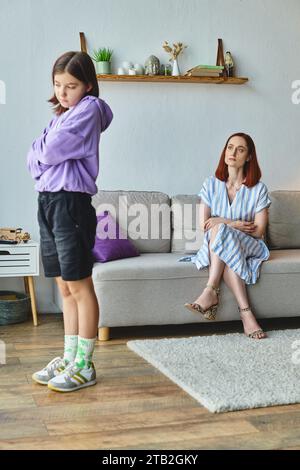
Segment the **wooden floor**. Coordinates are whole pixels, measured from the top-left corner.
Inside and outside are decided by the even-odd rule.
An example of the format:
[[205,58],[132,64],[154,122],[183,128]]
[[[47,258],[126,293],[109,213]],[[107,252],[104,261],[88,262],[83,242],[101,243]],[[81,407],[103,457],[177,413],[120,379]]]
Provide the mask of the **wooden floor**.
[[[157,370],[127,348],[126,341],[130,339],[207,334],[218,332],[241,331],[241,324],[237,322],[166,327],[112,329],[113,338],[109,342],[96,344],[95,361],[98,379],[98,385],[68,394],[59,394],[32,382],[31,375],[54,357],[61,354],[63,343],[63,326],[61,316],[53,315],[40,315],[38,328],[30,322],[0,328],[0,339],[6,343],[7,364],[0,367],[0,449],[170,449],[300,449],[300,405],[281,406],[218,414],[211,413]],[[280,320],[270,320],[262,322],[265,329],[300,328],[300,318]],[[263,381],[263,377],[256,378]]]

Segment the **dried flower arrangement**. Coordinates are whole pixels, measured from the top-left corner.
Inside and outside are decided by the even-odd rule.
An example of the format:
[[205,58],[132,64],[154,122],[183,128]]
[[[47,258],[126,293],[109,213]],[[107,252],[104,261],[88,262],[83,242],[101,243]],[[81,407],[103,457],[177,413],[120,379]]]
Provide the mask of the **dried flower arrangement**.
[[170,53],[171,55],[171,59],[170,57],[169,61],[176,60],[180,53],[183,52],[184,49],[189,47],[180,42],[176,43],[173,43],[173,48],[170,47],[167,41],[165,41],[162,46],[166,52]]

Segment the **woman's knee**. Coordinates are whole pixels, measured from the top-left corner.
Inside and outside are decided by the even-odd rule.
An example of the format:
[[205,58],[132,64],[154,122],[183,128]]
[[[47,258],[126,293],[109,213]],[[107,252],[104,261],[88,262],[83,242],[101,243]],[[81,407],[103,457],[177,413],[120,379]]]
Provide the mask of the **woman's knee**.
[[223,225],[224,225],[223,223],[219,223],[215,225],[214,225],[211,230],[210,243],[211,244],[214,240],[218,232],[222,226]]
[[219,223],[215,225],[214,225],[212,229],[212,233],[215,233],[216,234],[224,224],[223,223]]

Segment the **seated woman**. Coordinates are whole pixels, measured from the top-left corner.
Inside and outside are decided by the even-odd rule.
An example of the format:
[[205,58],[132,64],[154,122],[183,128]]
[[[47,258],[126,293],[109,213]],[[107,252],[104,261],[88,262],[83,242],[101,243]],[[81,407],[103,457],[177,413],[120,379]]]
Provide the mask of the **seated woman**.
[[265,334],[258,324],[249,304],[246,288],[246,284],[255,284],[259,277],[260,264],[269,258],[269,251],[263,239],[268,219],[268,208],[271,203],[266,185],[260,181],[261,173],[257,159],[255,145],[251,137],[243,133],[237,133],[228,138],[222,153],[215,176],[211,176],[206,179],[201,190],[200,218],[201,228],[205,232],[203,245],[196,255],[189,258],[199,270],[209,266],[209,277],[207,285],[200,296],[192,304],[184,304],[189,310],[203,314],[206,319],[215,319],[219,298],[219,285],[222,277],[235,296],[243,325],[245,334],[251,338],[258,339],[267,338]]

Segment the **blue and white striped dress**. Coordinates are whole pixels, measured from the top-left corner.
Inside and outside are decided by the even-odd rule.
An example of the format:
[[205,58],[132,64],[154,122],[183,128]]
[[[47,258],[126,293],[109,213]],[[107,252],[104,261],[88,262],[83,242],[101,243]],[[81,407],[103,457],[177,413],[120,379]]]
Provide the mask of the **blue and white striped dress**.
[[[259,269],[262,262],[268,259],[270,254],[266,245],[262,239],[257,239],[249,235],[226,224],[222,223],[213,243],[211,247],[212,251],[248,284],[255,284],[259,277]],[[260,181],[253,187],[249,188],[243,184],[237,192],[234,200],[230,204],[227,191],[226,183],[213,176],[209,176],[205,181],[199,195],[201,199],[211,210],[211,217],[221,217],[234,220],[253,221],[256,213],[270,206],[271,202],[266,185]],[[179,261],[190,261],[194,263],[199,270],[210,265],[210,260],[209,245],[211,230],[205,232],[203,245],[196,255],[182,258]]]

